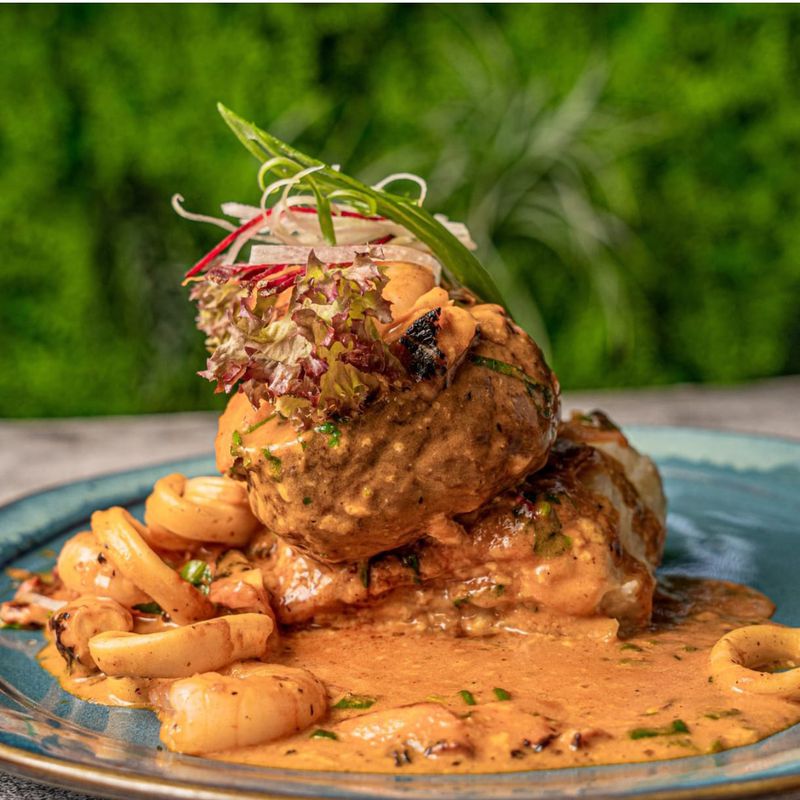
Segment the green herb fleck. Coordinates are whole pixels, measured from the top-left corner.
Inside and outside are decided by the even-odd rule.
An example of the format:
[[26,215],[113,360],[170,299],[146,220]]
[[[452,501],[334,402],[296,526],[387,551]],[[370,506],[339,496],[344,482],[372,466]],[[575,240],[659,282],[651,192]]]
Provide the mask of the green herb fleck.
[[682,733],[689,733],[689,729],[685,722],[680,719],[676,719],[668,726],[657,728],[637,728],[629,731],[629,737],[634,740],[663,736],[667,736]]
[[305,496],[302,501],[304,505],[308,505],[312,504],[312,498],[307,496]]
[[330,421],[326,421],[326,422],[316,427],[315,431],[329,436],[328,443],[328,447],[335,447],[339,446],[341,438],[341,431],[337,425]]
[[708,752],[711,754],[715,754],[721,752],[726,749],[724,743],[719,739],[715,739],[711,744]]
[[237,430],[234,430],[231,437],[230,454],[233,458],[237,458],[239,455],[239,451],[242,446],[243,442],[241,433]]
[[718,720],[718,719],[741,715],[741,710],[737,708],[732,708],[724,710],[708,712],[704,714],[705,717],[712,720]]
[[544,500],[540,500],[535,504],[534,509],[534,513],[538,516],[544,517],[549,516],[552,510],[552,506],[548,501]]
[[495,584],[493,588],[494,594],[499,597],[503,595],[505,591],[505,585],[501,584]]
[[367,709],[376,703],[376,698],[367,696],[348,694],[343,697],[336,703],[332,707],[336,709]]
[[245,429],[245,434],[249,434],[253,432],[262,426],[276,417],[278,413],[273,413],[262,420],[258,422],[254,423]]
[[317,729],[311,733],[309,738],[321,738],[334,740],[338,740],[338,737],[336,733],[332,731],[321,729]]
[[474,695],[468,690],[460,690],[458,693],[465,703],[470,706],[473,706],[477,704]]
[[280,482],[282,478],[282,462],[280,458],[273,455],[267,447],[262,448],[262,454],[267,462],[267,466],[270,477],[277,482]]
[[400,555],[400,561],[403,566],[411,570],[415,575],[418,579],[420,575],[420,564],[418,555],[415,553],[408,553]]
[[145,603],[134,605],[132,608],[144,614],[155,615],[163,615],[164,612],[160,605],[154,602]]
[[470,603],[470,599],[469,595],[464,597],[457,598],[453,601],[453,605],[457,608],[460,608]]
[[539,556],[545,558],[549,558],[561,556],[570,550],[572,546],[572,540],[569,536],[557,531],[537,531],[534,544],[534,553]]
[[639,652],[644,652],[644,648],[641,647],[633,643],[626,643],[621,646],[620,650],[631,650]]
[[682,649],[686,652],[696,652],[699,648],[695,646],[691,645],[685,645]]
[[371,561],[368,559],[359,564],[358,571],[359,577],[364,587],[368,589],[371,582]]
[[[504,375],[515,378],[523,382],[529,395],[533,396],[537,391],[541,391],[547,396],[549,392],[546,387],[539,383],[529,376],[519,367],[500,360],[479,355],[473,354],[470,359],[475,365],[487,368]],[[549,398],[545,398],[549,403]]]
[[181,569],[179,574],[182,578],[198,588],[208,590],[208,587],[212,580],[212,574],[209,566],[205,561],[199,560],[189,560]]
[[511,700],[511,694],[506,690],[502,688],[496,687],[492,689],[498,701],[507,701]]

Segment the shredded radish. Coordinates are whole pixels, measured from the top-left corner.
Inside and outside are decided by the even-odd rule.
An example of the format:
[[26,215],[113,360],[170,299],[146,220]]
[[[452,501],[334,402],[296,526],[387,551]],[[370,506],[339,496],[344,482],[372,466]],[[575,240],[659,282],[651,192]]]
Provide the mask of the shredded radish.
[[[264,163],[259,173],[259,184],[263,186],[260,206],[231,202],[222,204],[222,213],[240,222],[238,228],[226,220],[186,211],[181,195],[174,195],[172,202],[175,211],[185,218],[214,224],[229,230],[229,234],[187,272],[186,278],[195,277],[211,265],[239,267],[241,251],[250,244],[249,265],[305,264],[312,249],[324,263],[336,264],[351,263],[356,254],[366,252],[377,261],[401,261],[423,265],[432,271],[438,284],[441,280],[442,264],[432,254],[429,248],[401,225],[377,214],[364,214],[351,204],[347,191],[330,196],[330,219],[337,245],[325,244],[320,224],[317,200],[302,180],[322,168],[316,165],[264,186],[263,177],[273,169],[279,169],[285,160],[280,157]],[[427,183],[413,173],[395,173],[374,184],[374,189],[381,190],[395,181],[406,180],[416,183],[420,190],[417,203],[421,205],[427,196]],[[465,226],[438,213],[434,218],[471,251],[477,248]],[[267,207],[268,198],[279,192],[279,197],[271,207]],[[305,185],[305,191],[296,191]]]
[[[184,201],[184,197],[180,194],[176,192],[171,199],[171,205],[178,215],[191,221],[206,222],[230,231],[234,231],[236,226],[226,220],[211,216],[187,211],[182,205]],[[223,212],[230,216],[225,212],[223,207]]]
[[236,241],[237,237],[246,231],[257,227],[255,226],[266,227],[268,221],[266,217],[255,216],[238,228],[233,231],[219,243],[187,272],[185,276],[187,278],[193,277],[199,273],[232,244]]
[[313,246],[255,245],[251,248],[250,265],[290,264],[305,265],[312,251],[321,262],[328,264],[348,264],[353,262],[357,255],[366,254],[378,263],[399,261],[421,265],[432,271],[437,285],[441,279],[442,266],[439,261],[429,254],[412,247],[391,245],[359,246],[346,245],[332,246]]
[[424,202],[427,196],[427,182],[420,177],[412,173],[402,172],[392,174],[386,177],[377,183],[373,185],[373,189],[383,190],[387,186],[394,182],[404,180],[416,183],[420,189],[420,193],[416,203],[421,206]]

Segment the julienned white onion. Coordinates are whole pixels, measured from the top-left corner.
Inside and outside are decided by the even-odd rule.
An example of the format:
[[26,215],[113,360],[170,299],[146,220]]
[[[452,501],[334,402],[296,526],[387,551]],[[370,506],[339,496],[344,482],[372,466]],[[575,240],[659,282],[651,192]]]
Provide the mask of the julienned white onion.
[[[257,237],[254,231],[251,238],[278,244],[294,244],[311,245],[323,239],[316,214],[303,212],[292,212],[291,207],[295,205],[315,206],[315,199],[311,196],[296,195],[289,198],[286,205],[278,204],[270,216],[270,230],[266,234],[262,228]],[[392,235],[394,244],[412,244],[418,248],[428,249],[403,227],[388,219],[374,219],[333,214],[332,220],[338,244],[347,245],[360,244]],[[442,214],[435,214],[435,219],[470,250],[475,250],[476,246],[464,224],[452,221]],[[227,202],[222,205],[223,213],[244,223],[261,213],[259,207],[235,202]],[[335,207],[342,211],[355,212],[359,210],[343,203],[337,203]]]
[[430,269],[434,276],[437,286],[440,282],[442,267],[439,261],[431,255],[414,247],[395,245],[369,245],[303,246],[274,244],[276,245],[252,245],[250,255],[250,264],[305,264],[312,251],[321,262],[329,264],[351,263],[358,254],[368,254],[376,263],[391,262],[406,262],[420,265]]

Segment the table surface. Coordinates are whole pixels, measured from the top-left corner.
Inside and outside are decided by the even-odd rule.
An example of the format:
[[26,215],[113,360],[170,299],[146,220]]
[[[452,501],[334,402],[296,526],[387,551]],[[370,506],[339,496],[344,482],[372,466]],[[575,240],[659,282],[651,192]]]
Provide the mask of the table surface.
[[[46,487],[114,471],[123,470],[209,453],[212,449],[216,423],[216,415],[202,412],[177,414],[54,420],[0,420],[0,504]],[[702,427],[788,437],[800,440],[800,375],[732,387],[686,385],[635,390],[565,393],[563,400],[564,410],[602,408],[620,425],[645,424]],[[42,786],[0,772],[0,799],[21,798],[28,800],[84,800],[84,796]],[[800,794],[791,794],[795,800],[800,800]]]

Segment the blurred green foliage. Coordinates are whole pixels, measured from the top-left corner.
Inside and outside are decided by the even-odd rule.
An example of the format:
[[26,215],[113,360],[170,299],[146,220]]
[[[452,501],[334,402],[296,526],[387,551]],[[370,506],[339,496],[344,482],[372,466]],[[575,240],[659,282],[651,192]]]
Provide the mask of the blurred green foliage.
[[800,371],[800,12],[792,6],[429,6],[407,5],[45,6],[5,7],[0,17],[0,278],[0,415],[21,416],[117,413],[205,408],[214,405],[210,386],[193,374],[203,365],[204,350],[179,282],[183,269],[219,237],[218,230],[175,218],[168,199],[177,190],[193,210],[214,212],[223,200],[255,200],[255,165],[213,110],[217,99],[305,149],[368,179],[410,168],[432,179],[430,207],[469,222],[521,319],[548,344],[553,363],[567,388],[691,381],[731,381]]

